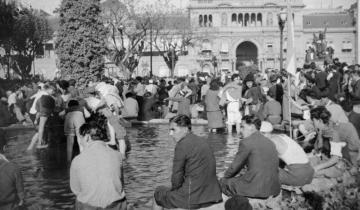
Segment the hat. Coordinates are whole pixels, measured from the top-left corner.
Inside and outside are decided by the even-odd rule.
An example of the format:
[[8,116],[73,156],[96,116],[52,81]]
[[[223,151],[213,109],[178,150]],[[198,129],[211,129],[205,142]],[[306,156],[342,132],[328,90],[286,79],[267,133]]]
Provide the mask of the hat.
[[249,202],[248,198],[238,195],[236,195],[232,197],[225,202],[225,210],[251,210],[253,209]]
[[149,81],[149,84],[153,84],[153,80],[151,78]]
[[269,133],[271,133],[273,131],[273,127],[271,123],[266,121],[262,121],[260,129],[260,132]]

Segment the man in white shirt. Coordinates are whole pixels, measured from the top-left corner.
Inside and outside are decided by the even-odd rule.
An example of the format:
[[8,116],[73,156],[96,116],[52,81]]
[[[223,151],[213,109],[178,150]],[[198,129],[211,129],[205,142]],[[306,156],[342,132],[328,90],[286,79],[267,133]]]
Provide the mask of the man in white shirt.
[[18,121],[18,122],[26,124],[26,119],[23,114],[20,108],[16,103],[17,103],[17,94],[16,92],[8,91],[6,93],[8,98],[7,103],[8,101],[8,107],[10,111],[14,114],[15,114],[16,118]]
[[126,199],[122,179],[122,160],[121,155],[119,152],[112,149],[104,142],[107,138],[101,135],[105,132],[94,123],[85,124],[80,127],[81,142],[87,142],[82,153],[73,159],[70,169],[70,187],[72,191],[76,196],[76,209],[109,209],[126,210]]
[[122,114],[121,114],[123,118],[137,118],[139,110],[138,102],[134,99],[134,97],[133,93],[130,92],[125,95],[126,97],[125,101],[124,102],[124,106],[121,111],[122,111]]
[[152,83],[154,83],[154,82],[151,78],[149,81],[149,84],[145,86],[145,92],[149,92],[153,95],[155,95],[157,93],[157,89],[158,89],[156,85]]
[[106,104],[113,109],[114,109],[115,113],[118,114],[120,109],[123,107],[123,102],[119,94],[118,88],[110,84],[108,84],[104,82],[100,82],[95,86],[95,90],[99,92],[101,97],[104,99]]

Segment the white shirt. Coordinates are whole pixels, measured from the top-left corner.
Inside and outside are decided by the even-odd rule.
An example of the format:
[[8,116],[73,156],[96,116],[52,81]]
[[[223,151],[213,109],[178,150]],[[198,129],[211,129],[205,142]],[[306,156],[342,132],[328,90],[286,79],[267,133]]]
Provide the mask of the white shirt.
[[106,84],[105,82],[101,82],[95,86],[95,90],[96,90],[103,96],[105,96],[109,94],[112,95],[117,95],[117,96],[119,95],[119,91],[118,91],[117,87],[113,86],[114,85]]
[[78,201],[92,206],[105,208],[106,207],[115,201],[120,200],[125,197],[125,194],[121,180],[122,172],[122,160],[120,152],[114,150],[108,147],[104,141],[91,141],[84,149],[82,153],[76,157],[74,159],[71,164],[70,173],[70,187],[72,191],[76,196]]
[[39,91],[35,94],[32,96],[31,95],[31,99],[35,98],[32,105],[30,109],[30,114],[36,114],[37,112],[36,108],[36,104],[37,100],[41,98],[41,96],[45,95],[49,95],[48,93],[42,90]]
[[12,104],[16,104],[17,99],[16,101],[17,96],[16,93],[13,93],[9,95],[8,100],[7,100],[9,108]]
[[338,156],[339,157],[343,157],[342,152],[342,148],[346,146],[346,143],[344,142],[336,142],[330,141],[330,155]]
[[155,95],[157,92],[157,86],[153,84],[148,84],[150,85],[146,85],[145,88],[145,92],[149,92],[153,95]]
[[287,144],[287,148],[283,155],[279,155],[279,158],[283,160],[287,165],[296,164],[305,164],[309,162],[308,156],[307,156],[305,152],[299,144],[292,139],[286,135],[276,135],[276,137],[278,137],[282,139]]

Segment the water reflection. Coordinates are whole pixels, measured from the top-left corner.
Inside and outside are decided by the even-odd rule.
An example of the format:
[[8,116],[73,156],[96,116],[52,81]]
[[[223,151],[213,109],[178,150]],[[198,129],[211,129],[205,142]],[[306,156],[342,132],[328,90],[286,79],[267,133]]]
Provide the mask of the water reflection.
[[[6,155],[10,159],[17,163],[23,171],[25,183],[25,189],[27,193],[27,204],[41,209],[71,209],[75,199],[69,188],[69,167],[66,163],[66,149],[65,144],[56,145],[47,149],[30,152],[25,152],[34,131],[10,132],[7,137],[10,140]],[[168,134],[168,125],[159,125],[157,126],[151,126],[135,127],[127,130],[132,149],[127,159],[124,163],[125,187],[128,201],[136,209],[148,209],[153,192],[156,187],[162,185],[170,185],[170,179],[172,167],[172,161],[175,144]],[[220,134],[208,134],[206,126],[195,126],[192,131],[198,135],[208,138],[216,157],[217,165],[217,172],[219,176],[223,174],[226,167],[228,167],[237,151],[239,141],[239,137]]]

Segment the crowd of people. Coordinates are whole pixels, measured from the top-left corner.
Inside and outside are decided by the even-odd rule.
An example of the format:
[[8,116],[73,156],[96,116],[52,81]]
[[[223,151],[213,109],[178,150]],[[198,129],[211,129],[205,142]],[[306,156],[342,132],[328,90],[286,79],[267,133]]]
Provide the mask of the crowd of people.
[[[318,66],[314,63],[306,64],[293,75],[289,74],[285,71],[269,70],[262,72],[250,72],[242,79],[238,73],[224,73],[219,77],[201,74],[175,79],[138,78],[127,80],[108,79],[87,81],[77,85],[75,80],[62,80],[47,82],[33,82],[23,86],[0,91],[1,101],[0,105],[1,127],[13,121],[26,126],[36,126],[37,131],[29,144],[28,150],[45,148],[50,144],[61,142],[64,136],[67,146],[67,159],[70,164],[70,188],[76,196],[76,209],[126,209],[122,164],[130,150],[130,141],[126,135],[126,127],[131,126],[131,121],[146,121],[156,118],[170,119],[170,135],[176,143],[170,187],[161,186],[155,189],[153,209],[173,208],[192,209],[207,208],[225,202],[223,194],[228,198],[225,204],[225,209],[251,209],[256,205],[255,200],[267,201],[278,198],[282,187],[288,187],[305,191],[317,191],[328,190],[346,177],[357,175],[360,161],[360,72],[359,65],[347,65],[334,58],[333,63]],[[191,119],[207,118],[209,132],[223,132],[240,138],[238,151],[228,169],[224,172],[222,177],[217,177],[215,157],[208,141],[204,138],[194,135],[191,131]],[[7,160],[3,154],[4,142],[0,146],[0,177],[0,209],[10,209],[24,203],[24,193],[18,169]],[[276,205],[270,202],[267,207],[277,209]]]

